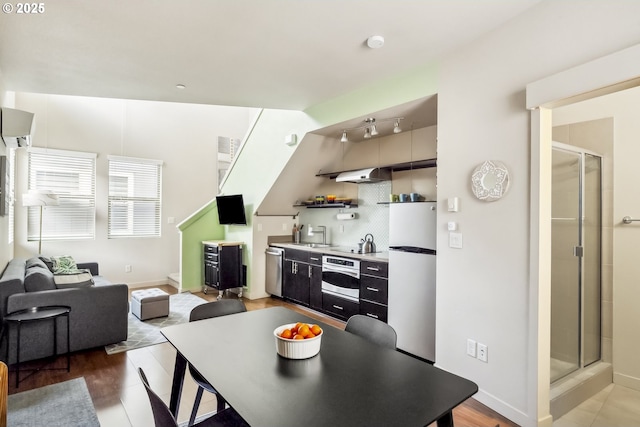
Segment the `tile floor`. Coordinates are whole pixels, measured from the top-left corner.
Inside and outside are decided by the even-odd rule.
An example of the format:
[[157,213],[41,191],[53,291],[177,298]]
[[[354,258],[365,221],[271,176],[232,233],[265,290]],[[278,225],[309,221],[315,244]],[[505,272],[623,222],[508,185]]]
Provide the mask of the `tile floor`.
[[640,391],[638,391],[618,385],[611,384],[590,399],[584,402],[554,422],[552,427],[640,427]]

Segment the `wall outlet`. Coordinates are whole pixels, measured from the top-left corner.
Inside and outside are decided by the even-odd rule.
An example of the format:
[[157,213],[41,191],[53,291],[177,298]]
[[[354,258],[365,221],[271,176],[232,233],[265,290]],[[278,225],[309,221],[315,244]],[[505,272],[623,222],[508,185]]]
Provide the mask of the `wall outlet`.
[[288,225],[285,223],[283,223],[282,226],[282,230],[285,231],[288,229]]
[[488,362],[488,349],[486,345],[484,344],[478,343],[477,346],[477,358],[482,361],[486,363]]
[[471,339],[467,339],[467,349],[466,351],[468,356],[476,358],[476,341]]
[[126,273],[130,273],[132,270],[132,266],[130,265],[125,265],[125,271]]

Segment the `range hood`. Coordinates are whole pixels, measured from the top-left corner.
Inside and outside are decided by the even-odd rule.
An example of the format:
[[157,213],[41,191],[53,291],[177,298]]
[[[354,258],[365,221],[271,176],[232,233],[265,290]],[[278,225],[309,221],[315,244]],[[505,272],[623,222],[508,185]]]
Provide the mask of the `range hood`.
[[336,178],[336,182],[365,183],[373,183],[391,180],[391,170],[387,168],[377,168],[369,168],[358,170],[348,171],[340,173]]
[[26,147],[31,145],[31,133],[34,115],[35,114],[19,110],[8,108],[0,108],[0,137],[8,148]]

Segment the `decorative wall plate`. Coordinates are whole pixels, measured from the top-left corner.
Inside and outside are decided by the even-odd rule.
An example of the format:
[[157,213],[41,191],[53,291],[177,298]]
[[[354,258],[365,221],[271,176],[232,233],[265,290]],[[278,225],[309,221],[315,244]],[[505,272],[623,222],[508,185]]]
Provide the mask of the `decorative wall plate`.
[[472,191],[477,199],[489,202],[500,199],[507,192],[509,185],[509,173],[505,165],[498,161],[490,160],[483,163],[475,168],[472,174],[471,182],[472,186]]

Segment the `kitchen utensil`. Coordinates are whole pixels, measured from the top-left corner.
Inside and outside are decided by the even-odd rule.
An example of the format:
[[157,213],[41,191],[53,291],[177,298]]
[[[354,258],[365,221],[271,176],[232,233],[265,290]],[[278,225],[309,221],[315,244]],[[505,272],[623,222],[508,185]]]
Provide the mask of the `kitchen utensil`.
[[399,193],[399,201],[402,202],[407,202],[411,199],[409,199],[409,195],[405,193],[401,193],[400,195]]
[[372,234],[368,233],[369,234],[365,235],[365,240],[363,249],[364,253],[372,253],[376,251],[376,247],[374,242],[374,238]]
[[358,244],[358,253],[364,253],[363,247],[365,243],[365,241],[366,240],[362,239],[361,240]]
[[415,202],[420,201],[421,195],[417,193],[410,193],[410,198],[411,202]]

